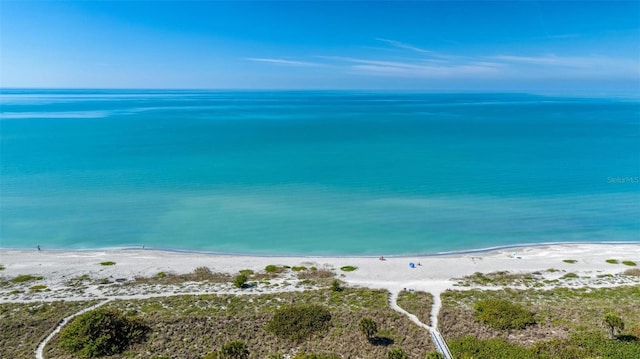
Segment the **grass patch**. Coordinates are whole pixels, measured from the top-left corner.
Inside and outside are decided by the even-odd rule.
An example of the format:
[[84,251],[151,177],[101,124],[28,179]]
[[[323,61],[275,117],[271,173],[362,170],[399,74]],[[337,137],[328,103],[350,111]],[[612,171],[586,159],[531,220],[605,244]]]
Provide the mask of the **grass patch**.
[[606,259],[606,262],[610,264],[619,264],[619,261],[616,259]]
[[430,314],[433,303],[433,296],[429,293],[420,291],[412,292],[404,290],[399,293],[397,303],[401,307],[410,313],[416,315],[421,322],[430,325]]
[[622,260],[622,264],[629,266],[634,266],[638,265],[633,261],[627,260],[623,261]]
[[104,261],[100,263],[100,265],[105,266],[112,266],[116,264],[115,262],[111,261]]
[[167,274],[164,272],[158,272],[156,275],[157,278],[161,279],[167,277]]
[[343,271],[348,272],[352,272],[356,270],[357,270],[357,268],[356,266],[348,265],[346,266],[342,266],[340,269]]
[[42,276],[24,275],[19,275],[11,280],[11,282],[16,283],[23,283],[38,280],[42,280],[43,278]]
[[47,290],[47,286],[45,285],[35,285],[31,287],[30,286],[29,290],[35,292],[41,292]]
[[562,276],[561,279],[575,279],[580,277],[575,273],[571,272]]
[[5,266],[0,264],[0,271],[3,270],[5,270]]
[[302,271],[306,271],[307,269],[307,267],[305,266],[293,266],[291,269],[296,272]]
[[573,259],[567,259],[563,260],[563,262],[571,264],[574,264],[578,262],[577,260]]
[[507,271],[498,271],[485,274],[483,273],[477,272],[471,275],[463,277],[459,279],[457,285],[465,286],[478,285],[486,286],[491,285],[499,286],[514,285],[519,285],[530,286],[541,280],[541,273],[538,272],[534,273],[511,273]]

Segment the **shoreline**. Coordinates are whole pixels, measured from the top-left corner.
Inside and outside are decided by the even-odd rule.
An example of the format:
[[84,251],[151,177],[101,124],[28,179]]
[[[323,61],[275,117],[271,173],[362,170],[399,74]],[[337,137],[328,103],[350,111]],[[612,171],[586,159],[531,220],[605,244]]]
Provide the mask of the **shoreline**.
[[[223,252],[189,249],[182,249],[155,247],[137,246],[132,246],[93,248],[43,248],[42,253],[44,251],[57,253],[72,252],[100,252],[107,251],[111,252],[120,251],[143,251],[188,254],[196,254],[218,256],[243,257],[272,258],[315,258],[319,259],[326,258],[378,258],[381,254],[386,258],[434,257],[489,253],[497,251],[525,248],[535,248],[551,246],[578,245],[640,245],[640,241],[575,241],[566,242],[560,241],[558,242],[524,243],[494,246],[474,249],[468,249],[447,251],[431,253],[403,254],[386,254],[382,253],[374,255],[340,254],[330,255],[318,254],[316,255],[312,254],[308,255],[302,254],[270,254],[248,253]],[[31,251],[38,252],[37,248],[25,247],[4,247],[0,246],[0,253],[14,251]]]

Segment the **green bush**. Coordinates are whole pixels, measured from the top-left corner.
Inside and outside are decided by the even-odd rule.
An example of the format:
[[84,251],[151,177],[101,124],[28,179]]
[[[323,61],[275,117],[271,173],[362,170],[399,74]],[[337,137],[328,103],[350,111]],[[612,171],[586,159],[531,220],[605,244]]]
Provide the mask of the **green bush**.
[[445,356],[442,354],[436,351],[431,351],[433,352],[430,352],[425,355],[425,359],[445,359]]
[[231,341],[223,344],[217,354],[217,359],[245,359],[249,357],[249,351],[247,346],[245,342],[237,340]]
[[143,324],[139,318],[133,317],[127,317],[117,310],[99,308],[76,317],[72,322],[60,332],[60,345],[71,353],[83,358],[88,358],[118,354],[122,352],[132,343],[141,342],[146,338],[149,328]]
[[24,275],[18,275],[18,276],[12,279],[11,282],[16,283],[22,283],[37,280],[42,280],[43,278],[42,276]]
[[571,264],[573,264],[577,263],[577,260],[573,259],[567,259],[563,260],[563,262]]
[[633,261],[627,260],[623,261],[622,260],[622,264],[629,266],[634,266],[638,265]]
[[293,359],[341,359],[340,355],[334,354],[316,354],[314,353],[310,354],[304,353],[300,353],[293,357]]
[[376,322],[372,319],[367,317],[360,320],[359,326],[360,330],[366,337],[369,340],[375,336],[377,332],[378,331]]
[[606,262],[610,264],[617,264],[620,262],[616,259],[606,259]]
[[331,287],[332,291],[335,292],[341,292],[343,289],[340,284],[340,281],[336,279],[335,278],[332,282]]
[[240,274],[244,274],[248,276],[254,274],[254,271],[250,269],[244,269],[239,271]]
[[527,326],[535,324],[534,314],[520,305],[514,304],[508,301],[499,299],[489,299],[476,302],[474,316],[477,321],[497,330],[523,329]]
[[293,266],[291,269],[294,271],[303,271],[307,270],[307,267],[305,266]]
[[447,341],[454,358],[494,359],[532,359],[537,357],[527,349],[516,344],[509,343],[502,338],[494,338],[486,340],[482,340],[469,336],[462,338]]
[[408,358],[406,353],[400,348],[393,348],[388,351],[388,359],[406,359]]
[[246,274],[241,274],[237,276],[236,276],[233,282],[234,285],[239,288],[246,288],[247,286],[248,278]]
[[168,275],[164,272],[158,272],[157,275],[157,277],[161,279],[166,277]]
[[268,273],[281,273],[283,272],[285,268],[274,265],[268,265],[265,267],[265,271]]
[[106,261],[99,263],[103,266],[111,266],[116,264],[115,262],[111,261]]
[[326,331],[330,326],[331,315],[328,308],[318,305],[294,305],[281,308],[276,312],[274,316],[266,325],[265,329],[270,332],[280,337],[296,342],[301,342],[310,337],[312,334]]
[[340,268],[342,271],[349,272],[355,271],[358,268],[355,266],[347,265],[349,266],[344,266]]

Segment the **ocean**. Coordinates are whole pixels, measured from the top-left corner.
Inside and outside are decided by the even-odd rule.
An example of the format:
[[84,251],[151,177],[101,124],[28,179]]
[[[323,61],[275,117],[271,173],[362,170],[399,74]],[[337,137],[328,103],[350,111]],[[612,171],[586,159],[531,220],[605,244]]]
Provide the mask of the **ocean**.
[[445,93],[308,91],[6,90],[0,93],[0,247],[58,249],[145,248],[261,255],[381,255],[426,254],[528,244],[567,242],[640,242],[640,100],[636,98],[601,98],[498,93]]

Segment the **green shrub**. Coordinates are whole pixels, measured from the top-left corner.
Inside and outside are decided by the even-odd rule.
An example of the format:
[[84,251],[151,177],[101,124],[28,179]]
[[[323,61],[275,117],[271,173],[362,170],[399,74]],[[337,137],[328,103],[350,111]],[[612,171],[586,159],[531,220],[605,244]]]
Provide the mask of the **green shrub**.
[[249,351],[247,346],[245,342],[236,340],[237,341],[231,341],[224,344],[220,349],[218,353],[218,359],[245,359],[249,357]]
[[116,264],[115,262],[111,261],[106,261],[99,263],[103,266],[111,266]]
[[37,280],[42,280],[43,278],[42,276],[24,275],[19,275],[11,280],[11,282],[16,283],[22,283]]
[[359,324],[360,331],[364,334],[367,339],[370,340],[376,335],[377,331],[378,331],[376,322],[372,319],[367,317],[362,319],[361,320]]
[[344,266],[340,268],[342,271],[349,272],[355,271],[358,268],[355,266],[347,265],[349,266]]
[[431,351],[433,352],[430,352],[425,355],[425,359],[445,359],[445,356],[442,354],[436,351]]
[[47,289],[47,286],[45,285],[35,285],[29,288],[30,290],[35,292],[39,292],[43,291]]
[[293,357],[293,359],[341,359],[340,355],[334,354],[316,354],[314,353],[310,354],[304,353],[300,353]]
[[537,357],[528,350],[516,344],[509,343],[502,338],[494,338],[486,340],[482,340],[469,336],[458,339],[449,340],[448,344],[452,353],[454,358],[466,358],[489,359],[532,359]]
[[158,278],[164,278],[168,275],[164,272],[158,272],[157,275]]
[[307,267],[305,266],[293,266],[291,269],[294,271],[302,271],[307,270]]
[[265,271],[268,273],[281,273],[283,272],[285,268],[274,265],[268,265],[265,267]]
[[281,308],[277,311],[274,316],[266,325],[265,329],[270,332],[280,337],[296,342],[301,342],[310,337],[312,334],[326,331],[330,326],[331,315],[328,308],[318,305],[294,305]]
[[234,286],[238,287],[239,288],[244,288],[248,287],[247,283],[248,279],[247,275],[243,274],[239,274],[241,275],[236,276],[233,282]]
[[5,269],[5,266],[4,265],[0,265],[0,271]]
[[254,271],[249,269],[244,269],[239,271],[240,274],[243,274],[248,276],[254,274]]
[[505,300],[497,299],[488,299],[476,302],[474,316],[477,321],[497,330],[523,329],[528,326],[535,324],[534,314],[523,307]]
[[623,261],[622,260],[622,264],[629,266],[634,266],[638,265],[633,261],[627,260]]
[[60,332],[60,345],[69,352],[83,358],[88,358],[118,354],[122,352],[132,343],[140,342],[145,339],[149,329],[137,317],[127,317],[117,310],[100,308],[77,316],[72,322]]
[[400,348],[393,348],[388,351],[388,359],[406,359],[408,358],[406,353]]
[[567,259],[563,260],[563,262],[571,264],[573,264],[577,263],[577,260],[573,259]]
[[617,264],[620,262],[616,259],[607,259],[606,262],[610,264]]
[[343,289],[340,284],[340,281],[336,279],[335,278],[332,282],[331,287],[332,291],[335,292],[339,292],[343,290]]
[[580,277],[575,273],[571,273],[573,272],[565,274],[560,278],[565,279],[574,279]]

